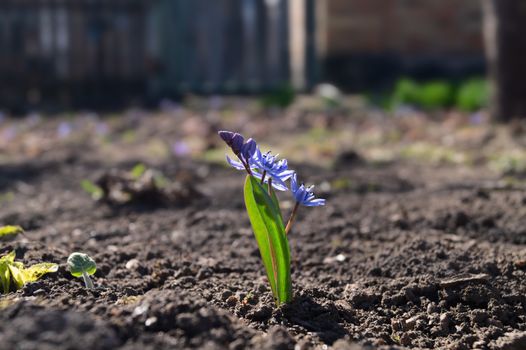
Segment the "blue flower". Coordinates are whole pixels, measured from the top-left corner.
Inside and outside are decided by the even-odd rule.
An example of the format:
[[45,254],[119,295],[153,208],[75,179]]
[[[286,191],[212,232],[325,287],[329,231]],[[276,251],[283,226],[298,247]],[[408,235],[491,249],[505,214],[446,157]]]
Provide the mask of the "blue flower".
[[283,159],[278,161],[277,156],[273,156],[269,152],[262,154],[254,139],[248,139],[245,143],[242,135],[229,131],[219,131],[219,135],[230,147],[239,160],[235,160],[226,155],[227,162],[233,167],[238,170],[245,170],[251,175],[260,180],[264,178],[263,182],[268,183],[272,178],[272,185],[274,189],[281,191],[289,190],[285,183],[292,175],[294,171],[288,169],[287,160]]
[[298,185],[296,172],[291,176],[291,191],[297,203],[306,206],[321,206],[325,205],[325,199],[315,199],[314,195],[312,192],[313,186],[307,187],[306,188],[304,184]]
[[264,182],[268,182],[269,178],[272,178],[272,183],[274,188],[281,191],[286,191],[288,188],[285,183],[294,173],[294,171],[288,169],[288,164],[286,159],[279,160],[269,152],[262,154],[260,150],[256,146],[255,152],[250,160],[250,167],[259,171],[252,173],[256,178],[261,179],[265,174],[265,178]]

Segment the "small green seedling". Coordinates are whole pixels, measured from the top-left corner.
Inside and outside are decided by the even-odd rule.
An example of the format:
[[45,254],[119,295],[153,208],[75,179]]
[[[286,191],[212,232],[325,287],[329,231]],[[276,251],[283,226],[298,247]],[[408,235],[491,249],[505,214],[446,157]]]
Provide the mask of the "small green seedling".
[[102,198],[104,193],[103,192],[102,188],[98,186],[90,180],[85,179],[81,181],[81,186],[85,192],[86,192],[91,195],[92,199],[94,200],[98,200]]
[[147,167],[143,164],[141,163],[139,163],[135,165],[130,172],[130,174],[132,178],[137,180],[138,179],[147,171]]
[[131,169],[129,173],[132,179],[136,181],[149,181],[149,179],[153,179],[153,183],[156,187],[160,189],[168,185],[169,181],[161,172],[148,167],[141,163],[138,163]]
[[24,267],[23,263],[14,261],[15,257],[15,251],[13,251],[8,254],[0,257],[0,288],[3,294],[8,294],[11,290],[11,286],[15,290],[22,288],[27,283],[34,282],[41,278],[44,274],[58,271],[58,265],[53,263],[41,263],[33,265],[27,268]]
[[24,233],[23,227],[17,226],[9,225],[7,226],[0,227],[0,240],[5,241],[13,239],[19,235]]
[[86,254],[77,252],[73,252],[68,258],[67,263],[71,274],[75,277],[82,277],[84,281],[86,288],[90,289],[94,288],[93,282],[89,276],[94,274],[96,271],[96,264],[94,260]]

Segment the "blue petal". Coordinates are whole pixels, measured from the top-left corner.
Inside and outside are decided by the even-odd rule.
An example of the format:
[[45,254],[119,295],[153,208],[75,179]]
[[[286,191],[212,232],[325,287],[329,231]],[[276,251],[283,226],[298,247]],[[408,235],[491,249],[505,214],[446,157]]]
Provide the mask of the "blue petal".
[[325,199],[314,199],[310,201],[309,201],[303,204],[306,206],[311,206],[309,207],[317,206],[321,206],[325,205]]
[[277,176],[283,181],[285,181],[292,177],[295,173],[295,171],[293,170],[285,170],[275,175]]
[[284,182],[279,179],[272,177],[273,178],[272,185],[276,190],[283,191],[288,191],[288,188]]
[[262,174],[258,173],[259,172],[253,170],[252,173],[253,176],[259,180],[261,180],[262,176]]
[[296,173],[294,171],[293,174],[291,176],[291,190],[293,193],[293,194],[298,190],[297,177]]
[[257,144],[256,143],[251,137],[242,147],[242,149],[241,153],[245,159],[251,159],[256,151]]
[[[277,190],[282,191],[287,191],[288,189],[285,183],[278,178],[272,177],[273,181],[272,182],[272,187]],[[255,177],[260,180],[261,180],[262,176],[263,175],[254,171],[252,173],[254,177]],[[268,177],[267,175],[264,182],[267,183],[268,183]]]
[[244,165],[240,162],[233,160],[228,156],[226,156],[226,159],[229,164],[233,167],[238,170],[245,170],[245,169]]

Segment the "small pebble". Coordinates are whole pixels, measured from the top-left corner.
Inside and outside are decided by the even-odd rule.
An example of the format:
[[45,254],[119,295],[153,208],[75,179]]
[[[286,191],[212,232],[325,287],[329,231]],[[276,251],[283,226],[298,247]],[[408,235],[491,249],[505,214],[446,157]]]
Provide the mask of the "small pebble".
[[127,270],[136,270],[140,267],[140,263],[138,259],[132,259],[128,261],[125,266]]
[[146,319],[145,324],[146,327],[149,327],[157,322],[157,317],[150,317]]

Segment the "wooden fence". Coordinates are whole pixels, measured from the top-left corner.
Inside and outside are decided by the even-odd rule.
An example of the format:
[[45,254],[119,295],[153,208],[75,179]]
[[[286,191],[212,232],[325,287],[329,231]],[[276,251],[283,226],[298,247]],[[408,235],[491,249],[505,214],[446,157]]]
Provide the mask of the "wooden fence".
[[146,2],[141,0],[118,0],[114,1],[94,0],[1,0],[0,5],[0,104],[10,106],[28,106],[37,105],[49,100],[57,101],[68,104],[74,103],[85,104],[111,103],[108,93],[115,92],[114,99],[116,100],[131,93],[138,93],[144,89],[147,70],[145,63],[145,16]]
[[[290,80],[290,31],[289,0],[0,0],[0,106],[30,106],[49,101],[62,104],[95,106],[117,104],[123,101],[191,92],[204,93],[225,93],[257,92],[273,88]],[[313,29],[313,19],[306,15],[307,21],[299,25]],[[312,52],[305,50],[306,62],[312,61]],[[308,8],[312,0],[303,0]],[[312,47],[311,41],[305,47]],[[307,34],[305,39],[312,41]]]

